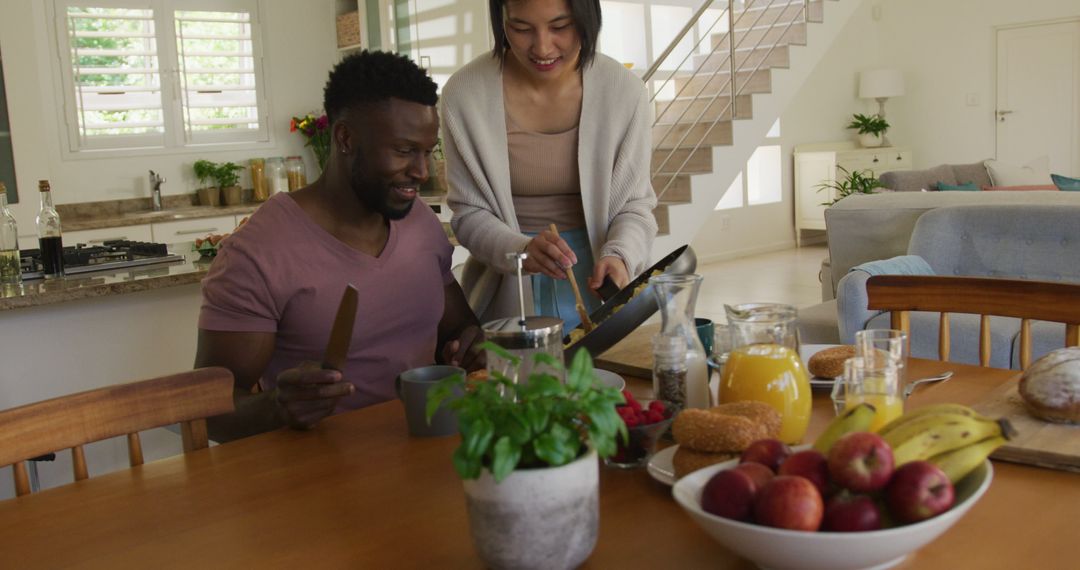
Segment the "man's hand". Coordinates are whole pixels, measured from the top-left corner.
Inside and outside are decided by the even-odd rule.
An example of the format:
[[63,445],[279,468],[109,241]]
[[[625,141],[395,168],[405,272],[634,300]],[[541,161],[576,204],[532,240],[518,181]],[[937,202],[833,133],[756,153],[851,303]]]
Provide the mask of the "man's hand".
[[470,325],[463,329],[459,337],[446,343],[442,350],[442,359],[445,364],[453,366],[459,366],[470,372],[485,367],[485,354],[476,345],[484,339],[481,329],[475,325]]
[[298,367],[286,370],[278,375],[275,400],[282,418],[293,429],[310,429],[319,421],[332,413],[339,399],[353,393],[355,389],[352,383],[344,381],[341,372],[334,370],[322,369],[316,362],[307,362]]
[[628,285],[630,281],[629,272],[625,263],[621,258],[614,256],[606,256],[601,258],[595,263],[593,272],[588,281],[588,286],[595,296],[599,297],[598,290],[603,283],[605,276],[609,276],[611,279],[620,290]]
[[528,255],[523,264],[523,269],[530,273],[540,273],[556,279],[566,279],[567,275],[564,269],[577,263],[576,256],[566,241],[556,235],[549,230],[545,230],[530,240],[525,250]]

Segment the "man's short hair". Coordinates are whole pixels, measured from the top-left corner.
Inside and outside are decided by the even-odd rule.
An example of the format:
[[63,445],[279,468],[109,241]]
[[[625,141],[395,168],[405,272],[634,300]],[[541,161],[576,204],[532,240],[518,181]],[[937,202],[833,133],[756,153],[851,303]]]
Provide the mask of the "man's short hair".
[[[579,34],[581,49],[577,69],[582,69],[592,62],[595,57],[598,38],[602,23],[600,0],[567,0],[575,28]],[[504,8],[507,3],[514,0],[489,0],[489,10],[495,48],[493,54],[503,65],[509,45],[504,28]]]
[[438,100],[437,86],[427,73],[406,56],[387,52],[366,50],[347,56],[332,69],[324,90],[324,107],[331,125],[344,116],[345,111],[354,106],[379,102],[395,98],[430,106],[435,106]]

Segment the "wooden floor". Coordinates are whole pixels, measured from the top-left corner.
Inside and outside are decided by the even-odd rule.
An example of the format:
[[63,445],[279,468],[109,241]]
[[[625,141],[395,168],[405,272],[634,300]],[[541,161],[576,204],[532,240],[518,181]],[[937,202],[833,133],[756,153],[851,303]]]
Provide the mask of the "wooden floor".
[[696,271],[704,277],[694,316],[710,318],[718,322],[725,321],[723,305],[751,302],[775,302],[791,304],[799,308],[821,303],[821,289],[818,274],[822,260],[828,255],[825,245],[814,245],[700,265]]

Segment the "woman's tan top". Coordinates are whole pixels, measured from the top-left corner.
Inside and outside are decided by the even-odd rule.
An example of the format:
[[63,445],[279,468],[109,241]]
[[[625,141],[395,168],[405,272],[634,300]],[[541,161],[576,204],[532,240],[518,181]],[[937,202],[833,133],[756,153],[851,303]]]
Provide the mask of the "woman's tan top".
[[560,133],[548,134],[527,131],[514,121],[507,111],[506,116],[511,192],[512,200],[521,231],[539,233],[553,223],[561,230],[585,227],[585,222],[578,166],[578,126]]

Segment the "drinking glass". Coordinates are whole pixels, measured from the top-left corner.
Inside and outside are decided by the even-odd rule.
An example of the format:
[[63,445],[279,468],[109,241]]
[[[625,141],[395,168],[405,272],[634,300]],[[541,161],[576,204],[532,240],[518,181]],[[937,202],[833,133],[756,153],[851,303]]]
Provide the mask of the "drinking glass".
[[902,390],[907,381],[906,373],[909,354],[909,345],[907,332],[895,329],[869,329],[855,332],[855,355],[869,361],[868,366],[872,368],[878,368],[883,365],[878,361],[885,360],[893,363],[897,370],[898,382]]
[[898,379],[898,369],[891,360],[871,360],[856,356],[845,361],[843,376],[834,383],[832,394],[835,410],[838,415],[844,411],[862,403],[868,403],[875,408],[876,414],[868,430],[875,432],[892,420],[903,414],[903,400]]

